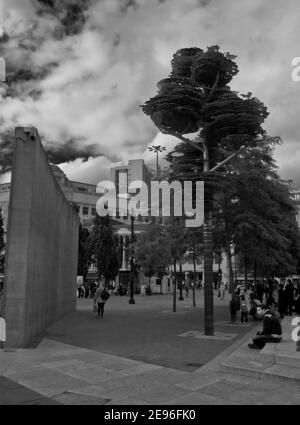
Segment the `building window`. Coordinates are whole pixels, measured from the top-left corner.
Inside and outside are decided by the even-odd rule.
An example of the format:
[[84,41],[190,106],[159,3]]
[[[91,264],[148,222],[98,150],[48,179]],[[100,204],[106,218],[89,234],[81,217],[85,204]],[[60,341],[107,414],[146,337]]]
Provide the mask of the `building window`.
[[87,192],[87,189],[84,187],[79,187],[81,186],[77,187],[78,190],[82,192]]
[[76,204],[74,204],[75,208],[78,214],[80,211],[80,206]]
[[89,207],[84,206],[82,209],[83,216],[84,215],[89,215]]
[[97,215],[96,208],[92,207],[92,216],[96,216]]

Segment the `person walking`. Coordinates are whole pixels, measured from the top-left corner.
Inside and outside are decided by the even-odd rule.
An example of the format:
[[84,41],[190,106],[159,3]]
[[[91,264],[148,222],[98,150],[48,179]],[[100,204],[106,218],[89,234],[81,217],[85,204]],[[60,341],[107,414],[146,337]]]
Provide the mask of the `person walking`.
[[299,282],[295,291],[295,297],[294,302],[295,310],[296,314],[299,314],[300,316],[300,287]]
[[100,314],[102,318],[104,314],[104,306],[106,302],[109,297],[110,296],[103,283],[101,282],[98,286],[97,290],[96,291],[94,301],[96,305],[97,303],[97,315],[99,318]]
[[285,293],[286,303],[287,313],[290,317],[292,315],[294,300],[294,287],[292,283],[291,279],[287,279],[287,281],[285,287]]
[[241,323],[248,323],[248,314],[250,309],[245,295],[243,295],[245,294],[241,295],[240,307],[241,315]]
[[143,284],[141,285],[140,294],[141,296],[146,295],[146,288],[145,284]]
[[238,295],[235,293],[230,301],[229,307],[230,306],[231,323],[235,323],[237,315],[237,313],[240,309],[240,304]]
[[220,290],[220,298],[221,300],[225,300],[225,294],[226,286],[224,282],[221,282],[219,290]]
[[262,303],[263,299],[264,288],[262,283],[259,280],[257,281],[255,286],[256,286],[255,290],[257,299]]
[[278,288],[278,296],[277,307],[281,318],[283,318],[287,311],[286,301],[285,296],[285,292],[283,283],[279,283]]

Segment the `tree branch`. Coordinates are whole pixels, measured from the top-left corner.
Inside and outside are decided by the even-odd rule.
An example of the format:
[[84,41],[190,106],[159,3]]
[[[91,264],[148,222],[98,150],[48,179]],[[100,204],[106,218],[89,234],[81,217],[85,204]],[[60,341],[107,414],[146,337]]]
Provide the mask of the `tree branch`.
[[239,154],[245,148],[243,145],[240,149],[232,154],[224,160],[216,165],[216,166],[209,170],[208,173],[214,172],[215,171],[224,165]]
[[198,145],[189,139],[185,137],[178,133],[172,132],[174,133],[169,133],[169,134],[174,136],[178,138],[184,142],[188,144],[194,148],[202,152],[203,154],[203,148]]
[[207,99],[207,103],[209,103],[214,93],[219,81],[220,73],[218,72],[216,79],[212,87],[208,97]]

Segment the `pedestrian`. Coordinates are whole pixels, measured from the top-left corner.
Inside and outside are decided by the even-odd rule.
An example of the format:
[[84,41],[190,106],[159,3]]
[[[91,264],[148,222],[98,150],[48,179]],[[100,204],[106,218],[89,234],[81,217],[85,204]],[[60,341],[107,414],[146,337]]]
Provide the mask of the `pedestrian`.
[[248,320],[249,306],[245,295],[241,295],[240,307],[241,315],[241,323],[248,323]]
[[141,296],[146,295],[146,288],[145,284],[143,284],[141,285],[140,294]]
[[189,282],[186,282],[185,285],[186,298],[188,298],[189,290]]
[[262,349],[265,345],[265,344],[269,342],[276,343],[280,342],[282,338],[282,329],[280,321],[275,314],[275,306],[273,303],[268,310],[265,306],[261,306],[263,313],[263,327],[262,331],[258,332],[256,336],[253,338],[253,342],[247,345],[249,348],[258,349]]
[[98,287],[95,294],[94,303],[97,304],[97,315],[103,317],[104,313],[104,306],[109,297],[110,296],[103,283],[101,282],[98,286]]
[[295,312],[298,314],[300,314],[300,287],[299,282],[295,291],[295,296],[294,300]]
[[229,305],[230,307],[231,323],[235,323],[237,315],[237,313],[239,310],[240,309],[239,300],[237,293],[235,292],[231,300]]
[[277,307],[281,318],[283,318],[287,311],[285,292],[283,283],[280,283],[278,286],[278,296]]
[[294,297],[294,287],[292,283],[291,279],[287,279],[285,287],[285,291],[286,307],[287,313],[290,317],[291,316],[293,311]]
[[0,349],[2,349],[4,348],[4,344],[6,341],[6,323],[0,312]]
[[221,282],[219,290],[220,290],[220,298],[221,300],[225,300],[225,294],[226,286],[224,282]]
[[256,287],[255,290],[257,299],[262,303],[263,299],[263,295],[264,291],[263,285],[259,279],[256,283]]

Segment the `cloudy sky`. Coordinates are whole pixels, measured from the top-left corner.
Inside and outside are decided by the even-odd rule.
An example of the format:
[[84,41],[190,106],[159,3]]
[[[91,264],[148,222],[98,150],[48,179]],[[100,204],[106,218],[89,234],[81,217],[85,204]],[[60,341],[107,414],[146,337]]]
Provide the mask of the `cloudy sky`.
[[[300,160],[300,101],[300,83],[292,81],[292,59],[300,55],[300,0],[174,0],[0,0],[0,29],[1,55],[7,62],[7,85],[0,85],[0,146],[3,152],[15,126],[37,126],[46,147],[53,151],[57,161],[65,162],[65,156],[71,149],[74,161],[61,165],[65,172],[73,179],[96,183],[106,177],[111,164],[142,156],[147,162],[153,158],[145,149],[157,141],[171,148],[175,143],[173,138],[159,134],[151,120],[142,113],[138,106],[156,93],[156,82],[169,74],[172,55],[180,48],[196,46],[204,49],[208,46],[218,44],[222,50],[236,55],[240,72],[231,84],[232,88],[243,93],[251,92],[265,103],[271,113],[265,125],[270,135],[283,137],[283,145],[275,152],[282,177],[291,178],[300,186],[300,171],[297,165]],[[102,155],[85,161],[80,158],[82,151],[87,155]]]

